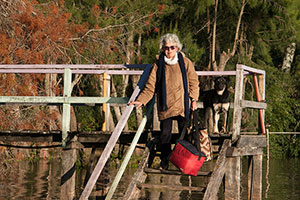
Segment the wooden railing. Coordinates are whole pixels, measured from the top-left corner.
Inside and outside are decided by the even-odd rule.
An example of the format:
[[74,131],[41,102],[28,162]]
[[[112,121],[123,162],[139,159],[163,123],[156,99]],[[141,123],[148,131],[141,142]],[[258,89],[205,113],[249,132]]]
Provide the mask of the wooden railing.
[[[58,104],[63,106],[62,144],[65,145],[67,136],[70,129],[70,106],[73,104],[90,104],[88,103],[100,104],[109,103],[126,104],[130,101],[133,101],[142,89],[146,81],[151,70],[151,65],[0,65],[0,73],[53,73],[64,74],[64,93],[62,97],[12,96],[0,96],[0,103],[11,104],[9,103],[28,104]],[[235,83],[235,94],[233,106],[233,128],[231,144],[239,139],[241,128],[241,116],[243,108],[252,108],[259,109],[260,125],[260,133],[264,133],[264,110],[267,106],[265,102],[265,72],[260,70],[237,64],[236,71],[197,71],[197,76],[236,76]],[[133,93],[130,98],[110,97],[71,97],[72,74],[102,74],[104,73],[115,75],[142,75]],[[89,180],[81,196],[81,199],[87,199],[94,185],[110,155],[133,109],[133,106],[126,106],[125,110],[113,132],[104,150],[99,159],[94,171]],[[220,176],[225,173],[227,174],[225,182],[230,182],[225,193],[225,197],[238,199],[240,195],[240,161],[241,151],[240,154],[234,153],[226,159],[226,173],[223,168],[217,169],[216,176]],[[245,75],[253,75],[256,86],[257,101],[243,100],[243,81]],[[261,166],[261,149],[259,149],[259,155],[255,155],[254,159],[257,166]],[[251,191],[259,195],[261,191],[261,187],[254,187]],[[130,71],[121,69],[127,69],[129,68],[142,68],[146,70],[142,71],[136,70]],[[226,141],[226,150],[231,146]],[[225,166],[224,161],[220,160],[220,165]],[[258,80],[255,78],[258,74]],[[213,190],[212,194],[215,195]]]

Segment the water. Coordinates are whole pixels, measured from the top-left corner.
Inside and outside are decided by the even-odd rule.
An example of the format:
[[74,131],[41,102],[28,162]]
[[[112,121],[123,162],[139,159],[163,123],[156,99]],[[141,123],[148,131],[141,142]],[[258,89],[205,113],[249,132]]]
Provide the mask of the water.
[[[59,199],[60,193],[60,159],[55,159],[48,161],[42,159],[36,162],[30,161],[20,161],[10,162],[8,166],[3,166],[3,162],[0,171],[0,200],[13,199],[11,200],[26,199],[34,200],[47,199]],[[263,161],[263,199],[270,200],[300,200],[300,159],[277,159],[270,159],[269,174],[268,178],[270,185],[266,194],[267,187],[266,174],[266,160]],[[197,199],[201,199],[201,194],[194,192],[190,193],[187,191],[180,192],[151,190],[143,190],[143,199],[169,199],[176,200]],[[158,179],[153,176],[151,176],[152,181],[157,181],[176,184],[188,185],[189,181],[188,177],[174,178],[165,176]],[[124,191],[133,173],[133,169],[126,170],[126,178],[122,179],[120,187],[118,189],[120,191]],[[192,181],[193,186],[199,186],[206,180],[200,180],[193,176]],[[247,187],[243,185],[242,192],[242,199],[247,199]],[[243,172],[247,170],[247,160],[243,159]],[[122,192],[120,192],[114,197],[117,199],[122,196]],[[78,190],[76,191],[77,195],[80,194],[81,186],[77,186]],[[244,183],[246,180],[247,175],[245,173],[242,177]],[[115,167],[112,171],[112,177],[116,172]],[[86,173],[79,172],[82,176]],[[89,199],[96,199],[95,196]]]
[[[271,159],[269,166],[269,181],[270,185],[267,194],[266,191],[267,187],[266,178],[264,177],[263,182],[263,199],[278,200],[300,200],[300,159]],[[264,175],[266,174],[266,164],[265,159],[263,165],[264,165],[263,172]]]

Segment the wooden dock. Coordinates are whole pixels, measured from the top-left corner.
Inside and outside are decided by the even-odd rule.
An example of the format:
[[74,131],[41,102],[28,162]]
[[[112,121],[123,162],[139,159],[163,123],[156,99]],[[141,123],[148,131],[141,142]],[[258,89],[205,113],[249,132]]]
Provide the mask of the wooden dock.
[[[241,65],[236,65],[236,71],[224,72],[197,72],[198,75],[211,76],[227,75],[235,76],[235,88],[234,101],[231,108],[233,109],[232,131],[225,135],[213,135],[215,159],[204,164],[198,175],[207,179],[207,183],[201,187],[188,185],[157,184],[145,182],[147,179],[155,174],[180,177],[184,175],[177,170],[172,170],[162,171],[148,167],[149,158],[152,149],[146,148],[140,161],[139,166],[130,184],[127,189],[123,199],[138,199],[144,189],[148,188],[179,191],[184,190],[201,192],[203,200],[212,200],[217,199],[220,192],[224,193],[224,199],[240,199],[241,191],[241,157],[245,156],[249,156],[248,179],[248,199],[258,200],[262,199],[262,164],[263,150],[266,145],[266,140],[264,118],[264,111],[267,106],[265,102],[265,72],[260,70]],[[38,131],[34,133],[27,131],[0,131],[0,140],[6,143],[14,141],[23,141],[32,142],[36,141],[49,142],[58,142],[63,146],[62,161],[62,170],[61,199],[75,199],[75,174],[74,167],[77,157],[77,153],[79,149],[92,147],[98,145],[104,149],[93,171],[90,175],[80,197],[83,200],[88,199],[94,187],[97,180],[110,156],[113,149],[117,143],[130,144],[129,149],[123,160],[122,164],[106,196],[107,200],[112,199],[121,178],[133,152],[137,145],[142,143],[147,144],[150,139],[149,135],[155,135],[157,131],[157,118],[154,111],[152,130],[145,130],[145,125],[151,113],[153,106],[149,106],[140,126],[135,133],[127,132],[126,134],[123,130],[131,112],[135,108],[132,106],[126,106],[122,116],[115,128],[112,132],[88,133],[70,132],[70,104],[93,103],[103,104],[108,103],[121,103],[125,104],[129,101],[134,100],[143,87],[148,77],[151,68],[148,64],[142,74],[138,84],[130,98],[90,97],[70,97],[72,73],[87,73],[100,74],[105,72],[109,73],[107,69],[103,70],[94,70],[78,69],[78,67],[73,67],[49,66],[43,71],[38,72],[30,71],[24,66],[21,67],[24,72],[14,70],[10,72],[7,71],[10,66],[0,66],[3,73],[64,73],[64,97],[45,98],[39,97],[0,97],[0,103],[4,104],[17,103],[27,103],[49,105],[58,104],[63,106],[63,126],[61,131],[47,132]],[[241,133],[241,129],[242,111],[244,108],[259,109],[259,129],[257,134],[246,135]],[[253,76],[257,99],[254,101],[244,100],[244,76]],[[95,66],[80,66],[80,68],[95,68]],[[114,70],[110,73],[122,74]],[[132,74],[141,74],[140,70]],[[49,68],[57,68],[55,72]],[[220,187],[224,184],[224,190]],[[207,169],[205,165],[211,166]],[[68,180],[63,178],[68,176]]]

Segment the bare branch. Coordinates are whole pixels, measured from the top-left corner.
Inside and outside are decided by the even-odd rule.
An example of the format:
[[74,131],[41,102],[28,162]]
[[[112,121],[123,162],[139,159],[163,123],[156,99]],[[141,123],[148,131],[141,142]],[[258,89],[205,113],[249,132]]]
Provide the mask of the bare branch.
[[233,47],[231,53],[230,57],[231,55],[231,57],[234,56],[237,46],[238,39],[240,26],[241,26],[241,22],[244,11],[245,6],[247,2],[245,1],[247,0],[243,0],[242,6],[240,12],[238,21],[235,34],[234,42]]
[[156,13],[157,13],[157,11],[148,15],[144,16],[129,23],[118,24],[114,25],[110,25],[106,27],[98,29],[91,29],[86,32],[82,37],[74,38],[72,38],[68,39],[73,41],[76,40],[81,40],[86,37],[91,33],[94,32],[98,32],[105,31],[110,29],[123,27],[133,25],[138,22],[155,14]]

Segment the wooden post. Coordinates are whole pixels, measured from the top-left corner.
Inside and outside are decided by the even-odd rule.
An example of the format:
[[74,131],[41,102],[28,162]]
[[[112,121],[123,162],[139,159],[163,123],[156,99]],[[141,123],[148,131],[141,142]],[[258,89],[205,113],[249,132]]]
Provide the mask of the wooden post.
[[68,98],[71,97],[71,89],[72,73],[70,68],[65,68],[64,73],[64,96],[65,100],[63,104],[63,108],[62,123],[62,146],[65,147],[66,145],[66,139],[70,130],[70,103],[68,102]]
[[78,148],[81,148],[80,144],[77,141],[77,137],[75,136],[71,142],[62,150],[62,160],[61,181],[61,186],[60,199],[63,200],[73,200],[75,197],[75,182],[76,168],[76,164]]
[[[259,75],[258,77],[259,89],[262,103],[263,102],[265,101],[265,74],[261,74],[263,75]],[[263,120],[263,126],[264,126],[263,128],[264,132],[262,132],[263,134],[266,133],[265,126],[265,120],[264,122],[265,116],[265,110],[261,110],[261,116]]]
[[227,149],[230,147],[231,143],[231,141],[227,139],[226,139],[223,144],[221,149],[219,153],[219,156],[216,162],[214,169],[207,187],[204,195],[203,200],[214,200],[218,199],[217,195],[219,190],[219,188],[222,182],[222,180],[226,171],[226,163],[228,162],[226,156]]
[[[253,77],[255,88],[257,100],[259,102],[263,101],[262,100],[262,95],[263,89],[261,85],[263,84],[261,82],[259,86],[259,84],[257,79],[256,74],[253,74]],[[263,133],[264,135],[265,133],[264,116],[263,110],[261,109],[259,109],[259,132]]]
[[255,155],[250,158],[249,168],[248,175],[248,199],[253,200],[261,200],[262,198],[262,157],[263,155],[261,154],[259,155]]
[[239,156],[237,157],[228,157],[227,160],[226,165],[225,184],[225,199],[228,200],[236,200],[240,199],[240,182],[241,164],[241,160]]
[[[102,128],[102,131],[108,131],[109,129],[109,122],[110,108],[109,104],[103,104],[103,111],[105,116]],[[110,75],[109,75],[106,73],[104,73],[103,88],[103,97],[109,97],[110,95]]]
[[244,73],[243,75],[244,70],[242,69],[241,65],[237,65],[236,73],[235,90],[234,104],[233,117],[233,128],[232,139],[233,141],[237,140],[238,136],[240,133],[241,120],[242,110],[241,103],[243,91],[243,85]]
[[[236,199],[240,199],[240,182],[241,164],[241,160],[239,156],[237,157],[229,157],[227,160],[226,164],[225,185],[225,199],[227,200]],[[239,135],[240,135],[242,110],[241,103],[243,95],[243,87],[244,71],[241,65],[237,65],[236,68],[235,94],[234,100],[233,123],[233,127],[232,140],[233,142],[237,140]]]

